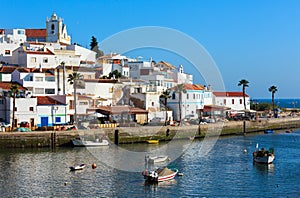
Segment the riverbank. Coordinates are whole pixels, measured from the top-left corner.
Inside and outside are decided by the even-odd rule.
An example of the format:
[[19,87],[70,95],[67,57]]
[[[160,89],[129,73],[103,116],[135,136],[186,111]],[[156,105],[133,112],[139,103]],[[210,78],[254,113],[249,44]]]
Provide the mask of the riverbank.
[[45,131],[23,132],[4,132],[0,133],[0,148],[26,148],[49,147],[51,148],[67,146],[71,146],[71,139],[83,136],[88,139],[102,138],[104,137],[110,140],[111,142],[115,142],[121,144],[142,143],[149,139],[156,139],[162,141],[169,141],[173,139],[202,138],[208,135],[210,136],[239,135],[244,133],[249,134],[247,133],[261,132],[268,129],[281,130],[295,128],[300,128],[300,117],[290,117],[286,118],[269,119],[254,121],[239,121],[221,122],[202,125],[178,126],[150,126],[128,127],[105,128],[89,130],[67,131]]

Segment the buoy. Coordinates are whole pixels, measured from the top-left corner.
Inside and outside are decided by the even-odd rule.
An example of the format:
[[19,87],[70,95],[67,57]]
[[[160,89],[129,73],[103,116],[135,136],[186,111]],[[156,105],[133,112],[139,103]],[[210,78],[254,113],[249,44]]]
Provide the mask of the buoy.
[[64,185],[66,186],[68,183],[69,182],[65,182]]
[[93,170],[94,169],[98,166],[94,163],[92,165]]
[[247,153],[247,151],[248,150],[244,149],[244,153]]

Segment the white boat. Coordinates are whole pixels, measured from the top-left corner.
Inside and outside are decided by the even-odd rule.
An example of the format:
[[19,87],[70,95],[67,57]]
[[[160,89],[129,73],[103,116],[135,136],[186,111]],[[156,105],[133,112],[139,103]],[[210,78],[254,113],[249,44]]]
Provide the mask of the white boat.
[[91,141],[80,139],[72,139],[72,144],[77,147],[78,146],[96,147],[99,146],[105,146],[109,145],[109,142],[108,141],[104,139],[100,141],[99,140],[99,139],[94,140],[96,141]]
[[270,150],[266,150],[263,148],[260,149],[253,152],[253,161],[257,163],[270,164],[274,161],[275,157],[274,153],[274,149],[272,148],[268,149]]
[[169,158],[168,156],[161,155],[163,156],[145,156],[145,162],[151,164],[157,163],[161,163],[166,161],[170,159]]
[[174,179],[174,178],[178,172],[177,168],[172,170],[166,167],[161,167],[163,168],[159,168],[153,171],[145,170],[142,173],[146,182],[154,183],[166,181]]
[[68,167],[70,168],[70,172],[71,171],[83,170],[86,166],[86,164],[81,164],[79,165],[72,166]]

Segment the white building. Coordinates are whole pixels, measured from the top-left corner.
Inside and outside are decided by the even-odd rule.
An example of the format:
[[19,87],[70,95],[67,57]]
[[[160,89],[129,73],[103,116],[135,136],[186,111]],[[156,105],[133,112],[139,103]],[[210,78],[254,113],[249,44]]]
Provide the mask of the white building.
[[119,71],[122,75],[122,76],[129,77],[129,68],[128,61],[129,61],[127,57],[116,53],[110,53],[110,54],[102,56],[97,59],[97,62],[98,66],[102,68],[102,72],[101,76],[107,76],[112,72],[115,70]]
[[[180,93],[176,92],[174,87],[170,89],[170,93],[171,97],[168,101],[168,105],[173,111],[173,115],[175,120],[179,121],[180,119],[180,110],[181,108],[181,119],[190,118],[194,118],[194,119],[198,118],[198,114],[197,111],[198,111],[208,104],[211,105],[213,101],[212,100],[212,93],[211,91],[206,89],[204,86],[195,84],[183,84],[183,90],[186,90],[181,93],[181,101],[179,100],[180,96]],[[181,103],[180,108],[179,106],[180,101]]]
[[0,32],[0,43],[2,44],[6,43],[7,44],[15,44],[20,45],[22,43],[26,42],[26,40],[25,29],[1,29]]
[[[223,106],[231,108],[231,111],[237,111],[244,110],[243,92],[213,92],[213,99],[215,104],[219,106]],[[245,93],[246,109],[250,110],[250,97],[246,94]]]

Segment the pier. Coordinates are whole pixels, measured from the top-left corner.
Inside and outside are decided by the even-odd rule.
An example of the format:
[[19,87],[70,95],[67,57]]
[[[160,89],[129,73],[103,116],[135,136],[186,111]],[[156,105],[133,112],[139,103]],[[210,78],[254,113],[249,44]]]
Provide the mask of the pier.
[[93,138],[98,137],[105,137],[112,143],[123,144],[142,143],[149,139],[157,139],[161,141],[169,141],[173,139],[186,139],[191,137],[198,138],[203,138],[207,135],[214,136],[237,135],[261,132],[268,129],[280,130],[296,128],[300,128],[300,117],[290,117],[286,118],[269,119],[253,121],[246,121],[244,126],[244,121],[236,121],[212,123],[203,125],[177,126],[149,126],[127,127],[105,128],[86,130],[56,131],[43,131],[21,132],[0,132],[0,148],[32,148],[47,147],[51,148],[68,146],[72,146],[71,139],[83,136]]

